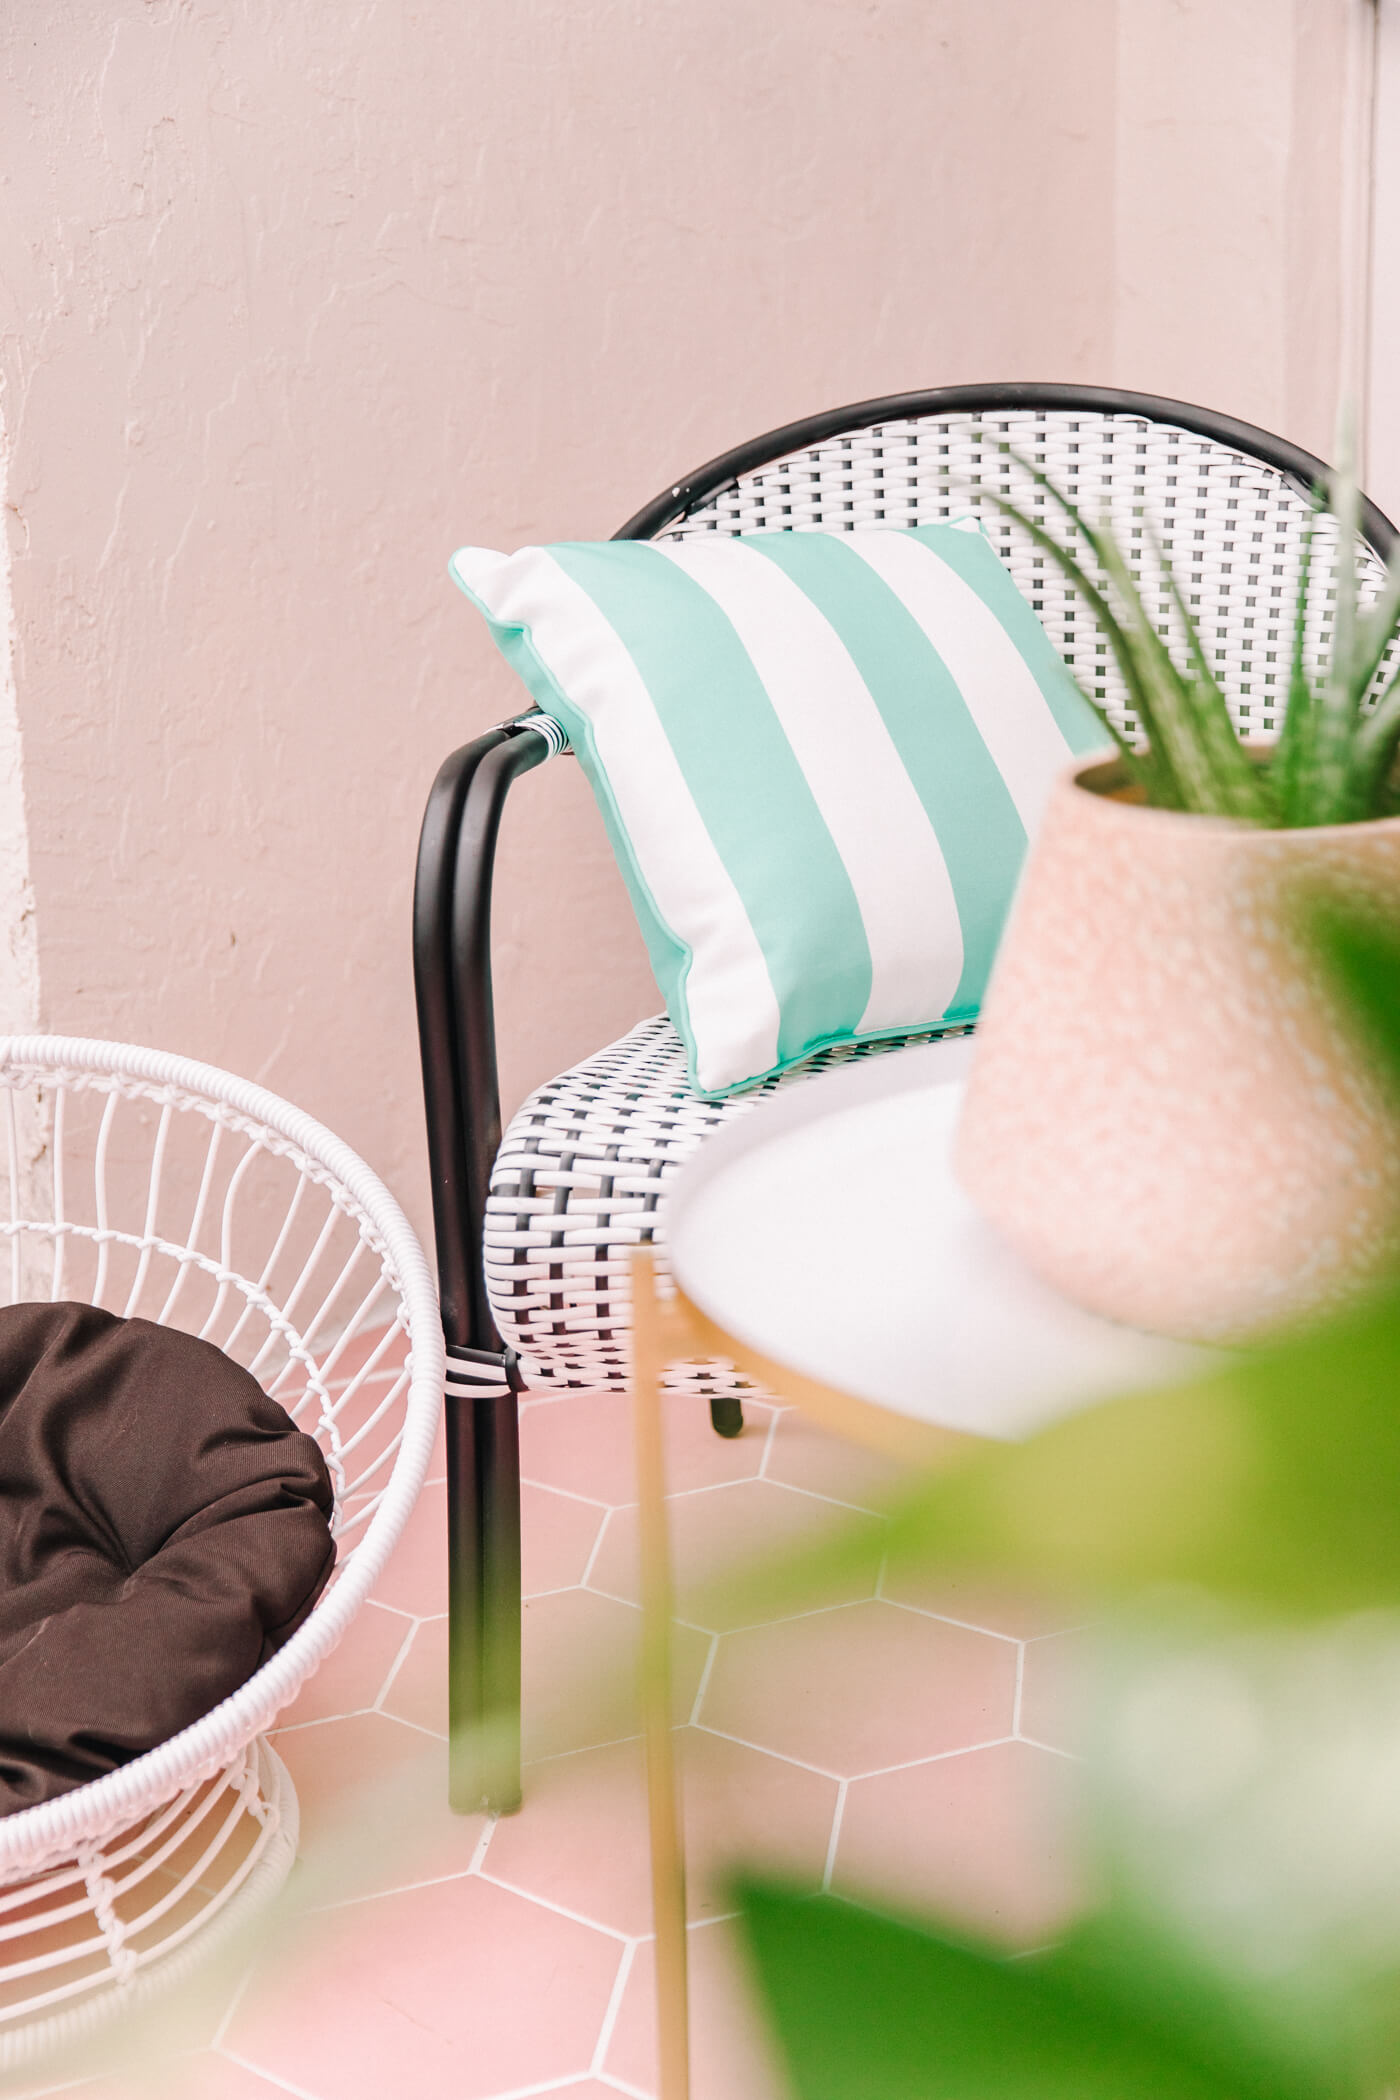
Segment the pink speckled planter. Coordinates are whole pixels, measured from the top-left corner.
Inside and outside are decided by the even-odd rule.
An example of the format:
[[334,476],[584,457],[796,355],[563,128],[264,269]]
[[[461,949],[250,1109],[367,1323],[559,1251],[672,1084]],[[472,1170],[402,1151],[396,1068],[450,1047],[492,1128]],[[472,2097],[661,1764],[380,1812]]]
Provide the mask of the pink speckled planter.
[[957,1170],[971,1197],[1043,1278],[1088,1309],[1142,1328],[1195,1339],[1235,1340],[1337,1301],[1400,1255],[1400,1137],[1373,1077],[1337,1024],[1288,925],[1287,895],[1313,869],[1335,886],[1400,913],[1400,818],[1284,833],[1149,809],[1109,798],[1118,767],[1101,761],[1067,772],[1055,789],[1023,880],[986,1000],[958,1142]]

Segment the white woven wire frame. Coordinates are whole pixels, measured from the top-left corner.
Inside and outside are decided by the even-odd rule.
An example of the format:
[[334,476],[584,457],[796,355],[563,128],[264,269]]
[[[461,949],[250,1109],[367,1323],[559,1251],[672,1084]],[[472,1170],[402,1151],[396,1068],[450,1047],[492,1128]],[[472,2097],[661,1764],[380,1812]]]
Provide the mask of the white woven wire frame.
[[0,2071],[32,2062],[117,2009],[175,1980],[282,1882],[296,1850],[296,1800],[287,1774],[260,1735],[335,1646],[369,1592],[410,1512],[428,1465],[443,1400],[445,1357],[436,1295],[424,1255],[392,1196],[350,1148],[312,1118],[259,1087],[215,1068],[142,1048],[63,1038],[0,1038],[0,1147],[9,1187],[0,1212],[0,1300],[77,1298],[198,1332],[244,1363],[320,1443],[336,1486],[337,1566],[331,1583],[301,1628],[234,1695],[170,1740],[100,1780],[0,1820]]
[[[1019,409],[910,418],[836,436],[740,477],[659,536],[672,542],[717,533],[919,525],[972,512],[980,516],[1011,575],[1082,685],[1130,736],[1137,727],[1105,638],[1056,563],[987,499],[995,491],[1028,510],[1103,583],[1082,539],[1002,447],[1041,467],[1095,524],[1107,518],[1121,544],[1146,557],[1133,565],[1170,647],[1182,650],[1182,629],[1152,553],[1152,534],[1165,552],[1228,694],[1241,736],[1264,741],[1277,735],[1286,701],[1291,633],[1286,610],[1294,600],[1309,505],[1306,492],[1260,460],[1206,437],[1136,415],[1065,409]],[[642,1238],[663,1242],[666,1182],[709,1133],[776,1085],[795,1085],[842,1053],[830,1053],[752,1093],[714,1104],[698,1101],[686,1084],[683,1052],[669,1020],[660,1015],[532,1094],[507,1129],[493,1175],[486,1222],[485,1267],[494,1316],[531,1386],[623,1386],[630,1315],[626,1277],[627,1249]],[[1314,669],[1325,660],[1332,616],[1330,526],[1318,534],[1306,627],[1306,655]],[[672,1372],[672,1383],[715,1393],[735,1382],[714,1368]],[[1366,565],[1372,589],[1382,573],[1373,556]]]

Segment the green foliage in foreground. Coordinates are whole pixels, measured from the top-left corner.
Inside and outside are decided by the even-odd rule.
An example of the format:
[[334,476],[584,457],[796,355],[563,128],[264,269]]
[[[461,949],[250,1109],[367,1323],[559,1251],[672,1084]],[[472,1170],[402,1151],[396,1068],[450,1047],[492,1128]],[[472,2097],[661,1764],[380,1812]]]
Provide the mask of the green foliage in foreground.
[[[736,1889],[752,1961],[798,2100],[1376,2100],[1400,2073],[1400,1280],[1326,1323],[1223,1358],[1209,1377],[1067,1417],[1020,1445],[987,1445],[954,1469],[919,1481],[893,1505],[882,1540],[857,1527],[728,1588],[754,1601],[793,1608],[855,1575],[986,1571],[1085,1600],[1119,1626],[1120,1681],[1103,1671],[1089,1769],[1102,1907],[1051,1950],[1015,1959],[941,1926],[749,1879]],[[1334,897],[1317,896],[1299,908],[1305,933],[1400,1114],[1400,931]],[[1150,1756],[1142,1757],[1143,1690],[1154,1701]]]
[[1012,1960],[903,1917],[883,1915],[834,1897],[812,1897],[773,1881],[749,1880],[739,1885],[746,1941],[799,2100],[1368,2100],[1383,2079],[1395,2036],[1359,2033],[1333,2038],[1326,2063],[1273,2046],[1264,2030],[1246,2023],[1208,1975],[1187,1973],[1168,1951],[1128,1928],[1098,1920],[1044,1954]]
[[[1285,828],[1348,823],[1394,813],[1399,805],[1393,775],[1400,734],[1400,673],[1370,705],[1365,704],[1400,621],[1400,555],[1393,558],[1375,602],[1361,604],[1357,563],[1360,497],[1351,471],[1338,472],[1315,502],[1337,522],[1337,544],[1329,594],[1334,601],[1330,652],[1320,678],[1310,676],[1305,659],[1305,631],[1312,585],[1314,526],[1308,528],[1292,611],[1270,607],[1267,618],[1292,625],[1291,659],[1284,726],[1276,744],[1255,762],[1239,742],[1226,696],[1167,555],[1144,522],[1142,528],[1160,571],[1160,589],[1178,617],[1186,642],[1186,667],[1175,662],[1165,639],[1167,628],[1149,608],[1132,565],[1140,555],[1124,551],[1107,526],[1095,527],[1046,474],[1003,441],[984,433],[985,446],[1012,459],[1039,492],[1064,514],[1108,581],[1103,591],[1080,559],[1048,531],[1041,516],[981,485],[980,495],[1016,522],[1063,572],[1107,637],[1147,744],[1133,744],[1103,715],[1126,771],[1150,806]],[[1085,692],[1085,699],[1102,715],[1102,704]]]

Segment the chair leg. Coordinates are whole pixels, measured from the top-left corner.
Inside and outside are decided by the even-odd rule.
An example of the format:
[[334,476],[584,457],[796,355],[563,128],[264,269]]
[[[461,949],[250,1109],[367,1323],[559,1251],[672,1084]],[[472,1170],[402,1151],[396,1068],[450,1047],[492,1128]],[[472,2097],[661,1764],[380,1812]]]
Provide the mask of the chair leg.
[[744,1420],[741,1401],[736,1395],[715,1395],[710,1398],[710,1413],[713,1430],[721,1437],[734,1438],[741,1434],[744,1426]]
[[516,1396],[507,1381],[506,1358],[485,1352],[453,1350],[449,1358],[447,1414],[449,1569],[449,1792],[452,1809],[459,1814],[512,1812],[520,1806],[520,1542],[518,1421]]

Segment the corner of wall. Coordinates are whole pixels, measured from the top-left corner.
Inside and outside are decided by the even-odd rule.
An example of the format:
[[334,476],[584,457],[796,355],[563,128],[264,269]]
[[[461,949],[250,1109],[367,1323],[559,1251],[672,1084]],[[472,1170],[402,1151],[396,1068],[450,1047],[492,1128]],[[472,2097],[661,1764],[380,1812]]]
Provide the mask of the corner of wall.
[[3,403],[0,399],[0,505],[6,529],[0,537],[0,1034],[36,1033],[40,1026],[40,968],[24,783],[24,758],[19,720],[12,576],[13,537],[23,524],[9,498],[9,454]]

